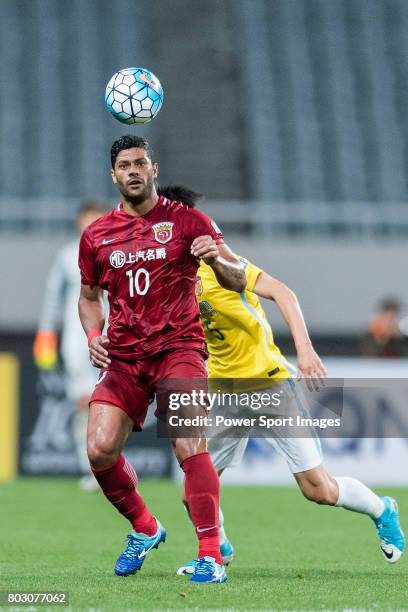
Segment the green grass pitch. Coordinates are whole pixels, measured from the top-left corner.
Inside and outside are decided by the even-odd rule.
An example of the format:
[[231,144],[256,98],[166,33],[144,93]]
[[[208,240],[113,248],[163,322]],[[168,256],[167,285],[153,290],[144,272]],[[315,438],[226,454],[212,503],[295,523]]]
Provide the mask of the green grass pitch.
[[[125,578],[115,577],[113,568],[116,558],[124,548],[128,525],[100,494],[82,493],[73,480],[23,479],[0,488],[0,590],[69,591],[71,610],[131,610],[342,610],[346,609],[395,610],[408,609],[407,559],[394,566],[387,565],[380,553],[373,524],[369,518],[335,508],[321,507],[304,500],[296,488],[227,486],[222,489],[222,504],[226,518],[227,533],[236,547],[236,560],[229,566],[227,583],[220,585],[189,585],[187,578],[174,575],[179,564],[190,559],[196,554],[194,534],[180,503],[181,487],[168,481],[143,481],[140,488],[151,509],[167,528],[167,542],[148,556],[143,568],[137,575]],[[408,489],[390,490],[399,502],[403,527],[408,521]]]

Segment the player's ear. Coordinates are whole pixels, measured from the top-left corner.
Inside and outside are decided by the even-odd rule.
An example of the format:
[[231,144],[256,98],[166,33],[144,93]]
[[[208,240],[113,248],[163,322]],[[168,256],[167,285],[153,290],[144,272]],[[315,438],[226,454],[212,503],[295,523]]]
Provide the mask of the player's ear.
[[114,184],[118,183],[116,178],[114,169],[112,168],[110,172],[111,172],[111,177]]
[[159,168],[159,164],[156,162],[155,162],[151,165],[153,165],[153,169],[154,177],[156,177],[158,176]]

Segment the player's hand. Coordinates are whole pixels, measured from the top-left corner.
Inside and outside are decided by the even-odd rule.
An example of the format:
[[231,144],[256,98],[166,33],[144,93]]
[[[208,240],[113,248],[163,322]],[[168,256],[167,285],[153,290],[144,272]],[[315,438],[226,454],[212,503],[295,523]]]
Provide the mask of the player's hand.
[[305,378],[309,391],[318,391],[324,385],[324,381],[327,375],[325,367],[311,344],[307,344],[297,349],[298,372],[297,379],[298,380]]
[[108,366],[111,362],[108,356],[107,348],[109,343],[109,339],[105,336],[101,335],[102,336],[94,336],[91,341],[89,345],[89,350],[90,360],[92,365],[97,368],[103,368]]
[[192,255],[196,257],[200,257],[206,264],[211,265],[216,262],[219,255],[219,252],[217,244],[211,236],[206,235],[195,238],[191,245],[191,251]]
[[33,346],[33,354],[35,363],[38,368],[42,370],[53,370],[56,368],[58,359],[58,352],[57,348],[58,342],[58,337],[56,333],[48,330],[39,330],[36,335]]

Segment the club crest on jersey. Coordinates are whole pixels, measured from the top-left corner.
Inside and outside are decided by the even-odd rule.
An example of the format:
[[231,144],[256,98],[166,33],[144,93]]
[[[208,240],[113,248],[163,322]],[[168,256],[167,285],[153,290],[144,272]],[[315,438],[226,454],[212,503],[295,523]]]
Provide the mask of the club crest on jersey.
[[198,297],[202,295],[203,293],[203,287],[202,283],[201,278],[200,276],[196,276],[195,295]]
[[160,243],[164,244],[170,241],[172,237],[172,229],[174,222],[164,221],[155,224],[151,227],[153,228],[155,240]]

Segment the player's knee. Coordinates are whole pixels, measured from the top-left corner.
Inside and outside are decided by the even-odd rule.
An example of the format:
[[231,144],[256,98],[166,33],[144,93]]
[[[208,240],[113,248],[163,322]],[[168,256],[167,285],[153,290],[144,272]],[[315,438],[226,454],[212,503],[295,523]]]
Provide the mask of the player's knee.
[[180,465],[185,459],[186,459],[192,456],[206,451],[206,443],[205,439],[193,438],[180,438],[176,439],[172,439],[172,443],[176,457]]
[[88,456],[91,466],[97,469],[108,467],[116,462],[119,456],[119,451],[106,439],[95,439],[93,440],[88,440],[87,449]]

